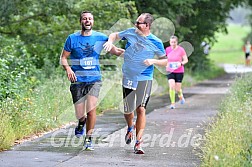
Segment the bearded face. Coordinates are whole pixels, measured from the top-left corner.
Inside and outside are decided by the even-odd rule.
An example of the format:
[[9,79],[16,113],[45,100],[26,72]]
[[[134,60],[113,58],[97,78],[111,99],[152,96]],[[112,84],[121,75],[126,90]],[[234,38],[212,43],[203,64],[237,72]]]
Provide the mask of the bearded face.
[[90,13],[83,13],[82,15],[81,22],[82,30],[84,31],[88,30],[92,30],[92,27],[94,22],[93,15]]

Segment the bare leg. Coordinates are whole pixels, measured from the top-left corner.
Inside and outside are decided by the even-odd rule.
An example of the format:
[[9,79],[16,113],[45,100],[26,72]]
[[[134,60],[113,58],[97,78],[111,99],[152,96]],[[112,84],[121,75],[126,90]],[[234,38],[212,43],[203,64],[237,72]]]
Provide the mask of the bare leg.
[[77,119],[79,120],[85,116],[86,116],[86,110],[85,112],[86,105],[85,101],[82,99],[80,100],[74,104],[75,110],[75,114]]
[[86,130],[87,136],[91,136],[93,132],[95,126],[96,120],[96,106],[98,98],[97,97],[88,95],[87,100],[87,105],[86,107],[87,111],[87,115]]
[[138,107],[136,110],[137,114],[136,127],[136,136],[137,136],[136,140],[140,140],[143,135],[143,132],[145,128],[146,122],[146,118],[145,111],[146,111],[144,107]]
[[134,116],[134,112],[130,112],[132,113],[124,114],[125,119],[127,123],[128,127],[132,127],[134,125],[133,120]]
[[183,95],[181,91],[182,83],[177,82],[176,84],[175,82],[175,88],[178,93],[179,98],[182,97],[183,97]]

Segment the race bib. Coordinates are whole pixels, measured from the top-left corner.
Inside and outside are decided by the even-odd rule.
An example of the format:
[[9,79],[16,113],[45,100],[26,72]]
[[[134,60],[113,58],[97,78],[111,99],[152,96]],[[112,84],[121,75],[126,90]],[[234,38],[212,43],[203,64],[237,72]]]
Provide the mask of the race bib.
[[130,89],[136,90],[138,83],[138,81],[137,80],[129,79],[125,77],[123,77],[122,83],[123,81],[122,85],[123,83],[123,87]]
[[87,57],[80,60],[80,65],[85,69],[94,69],[96,64],[96,59],[93,58],[95,57]]
[[175,69],[174,70],[178,68],[178,66],[179,62],[170,62],[169,64],[169,68],[171,69]]

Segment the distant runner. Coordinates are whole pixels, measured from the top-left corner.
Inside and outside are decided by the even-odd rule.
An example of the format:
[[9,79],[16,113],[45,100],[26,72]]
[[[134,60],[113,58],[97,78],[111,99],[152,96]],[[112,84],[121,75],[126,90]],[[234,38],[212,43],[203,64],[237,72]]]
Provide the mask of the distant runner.
[[250,41],[247,41],[245,45],[243,46],[243,50],[245,54],[245,64],[246,66],[250,66],[250,62],[252,49],[252,44],[251,46]]
[[168,65],[166,71],[167,69],[168,75],[167,75],[169,86],[169,90],[171,105],[170,104],[170,109],[175,109],[175,96],[176,92],[178,92],[178,96],[180,100],[180,103],[184,105],[185,101],[182,91],[182,82],[184,74],[184,65],[188,62],[188,58],[184,49],[184,48],[178,45],[178,38],[175,36],[171,36],[170,41],[170,46],[166,48],[166,54],[168,61]]

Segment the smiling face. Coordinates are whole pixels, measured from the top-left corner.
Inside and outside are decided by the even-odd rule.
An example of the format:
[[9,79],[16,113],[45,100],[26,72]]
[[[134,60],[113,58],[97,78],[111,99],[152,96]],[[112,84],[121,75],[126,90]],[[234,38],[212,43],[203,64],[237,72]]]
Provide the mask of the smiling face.
[[91,13],[87,12],[88,13],[82,13],[80,19],[80,23],[82,27],[83,32],[84,31],[89,30],[91,30],[94,23],[93,15]]

